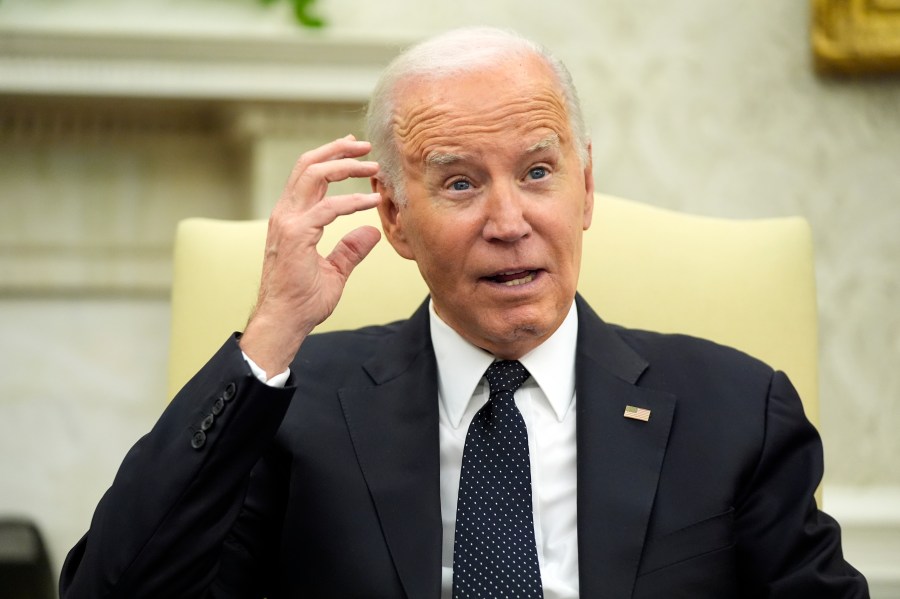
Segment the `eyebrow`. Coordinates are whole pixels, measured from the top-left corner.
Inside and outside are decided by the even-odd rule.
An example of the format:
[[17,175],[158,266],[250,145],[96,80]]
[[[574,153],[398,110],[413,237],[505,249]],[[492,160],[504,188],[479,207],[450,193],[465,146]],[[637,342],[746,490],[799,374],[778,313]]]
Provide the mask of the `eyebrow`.
[[560,138],[557,133],[553,133],[529,147],[525,152],[530,154],[548,149],[559,149],[560,145]]
[[430,152],[425,160],[426,166],[444,166],[463,160],[463,156],[458,154],[437,152]]
[[[430,152],[425,159],[426,166],[433,167],[449,165],[466,159],[463,155],[451,153],[439,152]],[[526,149],[525,154],[532,154],[549,149],[559,149],[560,145],[560,138],[558,134],[553,133],[540,140]]]

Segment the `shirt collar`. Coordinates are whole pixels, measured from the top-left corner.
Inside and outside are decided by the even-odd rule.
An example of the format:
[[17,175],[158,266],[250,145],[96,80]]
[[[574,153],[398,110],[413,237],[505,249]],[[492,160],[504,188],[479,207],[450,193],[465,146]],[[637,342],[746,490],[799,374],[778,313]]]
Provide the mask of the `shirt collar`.
[[[437,362],[439,395],[453,428],[458,428],[466,408],[487,368],[496,359],[492,354],[469,343],[438,316],[430,301],[429,306],[431,336]],[[574,368],[578,326],[576,306],[573,302],[566,317],[560,326],[547,340],[520,359],[546,397],[560,422],[565,418],[574,398],[575,382]]]

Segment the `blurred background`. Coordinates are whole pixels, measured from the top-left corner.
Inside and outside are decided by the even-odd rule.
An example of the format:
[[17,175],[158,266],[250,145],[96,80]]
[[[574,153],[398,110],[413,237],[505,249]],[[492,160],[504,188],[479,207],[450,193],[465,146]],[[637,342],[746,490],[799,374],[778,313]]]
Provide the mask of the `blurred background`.
[[413,0],[318,0],[301,14],[308,23],[320,17],[326,25],[315,29],[298,22],[292,0],[0,0],[0,517],[33,520],[43,533],[55,576],[67,551],[88,528],[92,512],[128,448],[151,427],[168,400],[165,381],[169,320],[170,253],[175,223],[183,217],[265,218],[297,156],[306,149],[350,132],[361,135],[362,108],[380,69],[401,46],[450,27],[479,23],[513,28],[553,49],[573,71],[593,137],[597,190],[692,213],[742,218],[801,215],[810,221],[815,236],[820,324],[820,426],[827,456],[823,506],[843,523],[847,558],[870,578],[874,598],[900,597],[900,95],[900,77],[827,77],[815,74],[810,39],[812,8],[808,2],[775,0],[572,0],[554,5],[528,0],[464,0],[428,4]]

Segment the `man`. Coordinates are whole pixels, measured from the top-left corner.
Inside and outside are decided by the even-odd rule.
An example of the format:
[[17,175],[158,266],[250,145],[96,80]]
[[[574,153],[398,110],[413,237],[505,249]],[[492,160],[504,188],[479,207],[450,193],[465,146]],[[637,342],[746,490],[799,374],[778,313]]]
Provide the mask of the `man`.
[[[413,48],[390,65],[375,92],[368,116],[372,145],[347,136],[301,156],[270,219],[259,302],[243,334],[229,341],[177,396],[152,431],[133,448],[97,509],[89,532],[69,554],[60,583],[62,597],[525,597],[868,597],[865,580],[841,556],[838,525],[815,507],[813,495],[822,473],[821,444],[787,378],[739,352],[694,339],[633,331],[607,325],[576,294],[583,231],[591,225],[593,193],[590,151],[574,89],[562,65],[533,44],[502,31],[478,29],[451,32]],[[336,306],[348,275],[380,239],[375,228],[361,228],[347,235],[326,258],[315,250],[323,228],[342,215],[378,206],[385,234],[400,256],[415,260],[432,294],[409,321],[355,331],[309,336]],[[371,177],[374,193],[326,197],[327,183],[352,177]],[[359,161],[372,147],[379,162]]]

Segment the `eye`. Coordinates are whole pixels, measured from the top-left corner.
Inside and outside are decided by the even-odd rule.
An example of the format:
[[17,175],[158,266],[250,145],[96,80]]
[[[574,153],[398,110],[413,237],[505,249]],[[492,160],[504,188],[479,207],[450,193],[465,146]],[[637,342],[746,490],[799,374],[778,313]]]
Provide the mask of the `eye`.
[[528,172],[528,176],[533,180],[545,178],[548,174],[548,170],[544,167],[532,167]]
[[457,191],[466,191],[471,189],[471,183],[468,181],[460,179],[452,182],[450,186],[452,190]]

